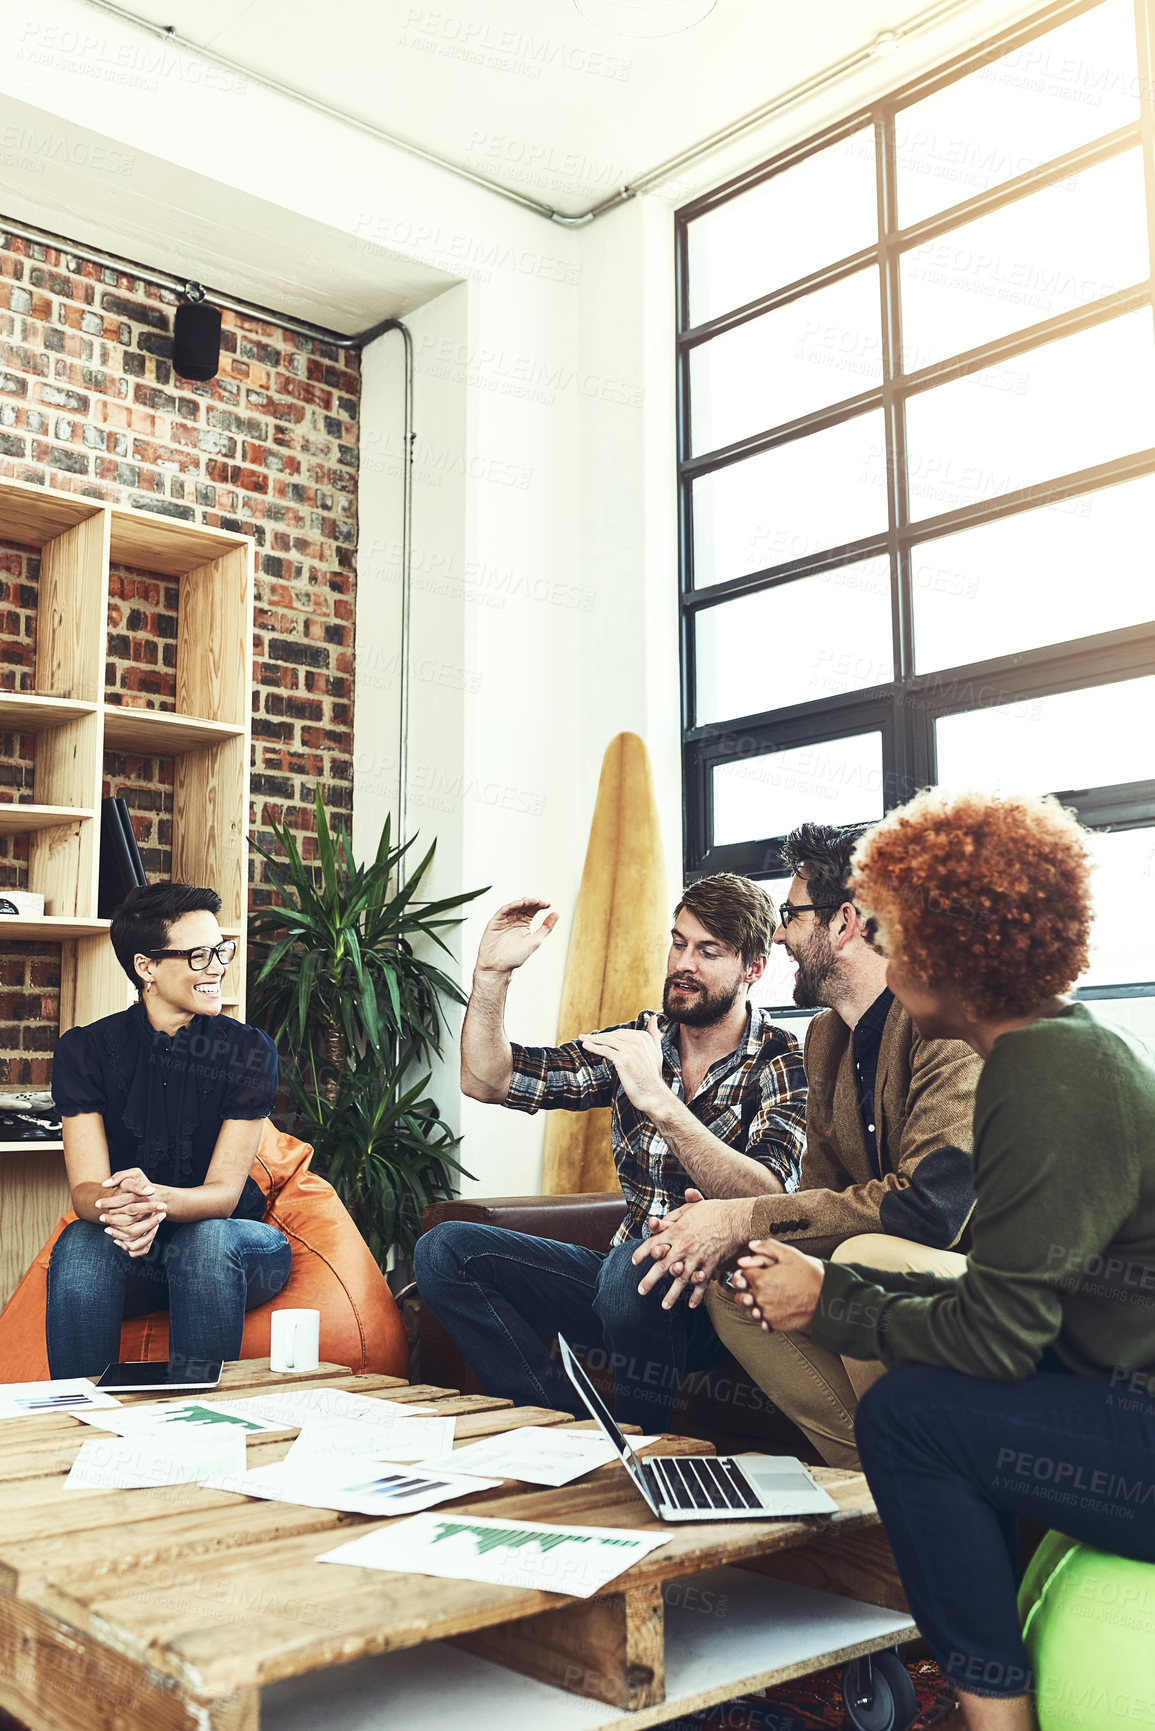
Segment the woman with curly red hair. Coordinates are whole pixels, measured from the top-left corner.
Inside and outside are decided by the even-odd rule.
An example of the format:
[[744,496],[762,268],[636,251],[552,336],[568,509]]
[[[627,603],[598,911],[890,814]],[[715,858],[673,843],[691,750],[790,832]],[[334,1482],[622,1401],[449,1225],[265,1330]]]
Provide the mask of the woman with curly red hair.
[[961,1698],[970,1731],[1029,1731],[1035,1724],[1029,1666],[1016,1616],[1017,1518],[1022,1515],[1108,1552],[1155,1562],[1155,1060],[1145,1047],[1064,995],[1086,966],[1091,918],[1090,869],[1083,830],[1053,799],[942,794],[932,788],[864,835],[855,854],[854,893],[888,958],[888,982],[924,1037],[964,1038],[985,1061],[975,1096],[973,1248],[958,1278],[823,1263],[786,1244],[759,1241],[742,1261],[742,1300],[767,1328],[804,1329],[822,1346],[849,1357],[882,1360],[889,1369],[857,1409],[856,1441],[917,1622]]

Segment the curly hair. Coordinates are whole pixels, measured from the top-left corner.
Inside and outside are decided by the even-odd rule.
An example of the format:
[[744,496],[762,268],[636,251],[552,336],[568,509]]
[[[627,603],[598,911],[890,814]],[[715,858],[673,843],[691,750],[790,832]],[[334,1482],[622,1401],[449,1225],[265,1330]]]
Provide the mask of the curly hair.
[[1047,998],[1064,993],[1086,968],[1092,914],[1089,858],[1081,825],[1052,797],[947,794],[931,787],[891,813],[865,835],[854,852],[851,881],[856,898],[875,923],[884,953],[928,984],[953,981],[973,1015],[1021,1014]]

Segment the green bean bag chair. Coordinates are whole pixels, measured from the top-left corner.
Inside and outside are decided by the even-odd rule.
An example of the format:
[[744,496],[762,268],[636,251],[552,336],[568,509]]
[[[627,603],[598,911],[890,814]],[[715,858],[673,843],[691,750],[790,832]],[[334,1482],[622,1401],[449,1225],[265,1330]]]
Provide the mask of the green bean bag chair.
[[1026,1648],[1033,1668],[1039,1731],[1121,1731],[1121,1727],[1155,1727],[1155,1563],[1131,1560],[1093,1549],[1058,1532],[1049,1532],[1036,1551],[1020,1588],[1019,1605]]

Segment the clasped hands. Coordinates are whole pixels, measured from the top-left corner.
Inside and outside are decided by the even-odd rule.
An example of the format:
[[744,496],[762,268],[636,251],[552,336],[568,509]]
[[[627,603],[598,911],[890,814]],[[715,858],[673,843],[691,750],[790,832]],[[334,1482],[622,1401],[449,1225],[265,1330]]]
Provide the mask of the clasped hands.
[[146,1254],[166,1213],[160,1192],[138,1167],[115,1172],[101,1183],[110,1194],[96,1198],[95,1206],[105,1230],[130,1257],[138,1258]]
[[[706,1201],[695,1188],[685,1191],[685,1204],[662,1217],[652,1215],[648,1222],[650,1237],[633,1254],[632,1261],[639,1267],[650,1258],[653,1263],[637,1289],[645,1296],[666,1276],[671,1280],[661,1306],[670,1310],[689,1288],[689,1308],[700,1307],[713,1274],[748,1237],[751,1201]],[[790,1245],[769,1239],[749,1242],[749,1254],[739,1257],[734,1282],[736,1301],[747,1309],[765,1332],[805,1330],[813,1318],[824,1276],[824,1263]]]

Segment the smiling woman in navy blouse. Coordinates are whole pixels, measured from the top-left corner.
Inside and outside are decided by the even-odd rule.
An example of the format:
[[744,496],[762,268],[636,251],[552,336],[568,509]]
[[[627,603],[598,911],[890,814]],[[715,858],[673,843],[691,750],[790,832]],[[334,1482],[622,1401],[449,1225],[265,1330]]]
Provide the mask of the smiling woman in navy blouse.
[[51,1376],[97,1375],[119,1359],[121,1320],[167,1308],[170,1314],[170,1360],[190,1375],[199,1362],[239,1357],[245,1311],[274,1297],[288,1278],[292,1254],[284,1234],[264,1222],[265,1197],[248,1174],[277,1088],[277,1053],[267,1034],[221,1014],[221,982],[238,946],[223,938],[216,919],[222,902],[213,889],[161,883],[131,892],[113,919],[110,936],[118,960],[139,993],[134,1007],[63,1034],[54,1053],[53,1095],[63,1121],[64,1149],[73,1207],[78,1217],[58,1239],[49,1263],[46,1329]]

